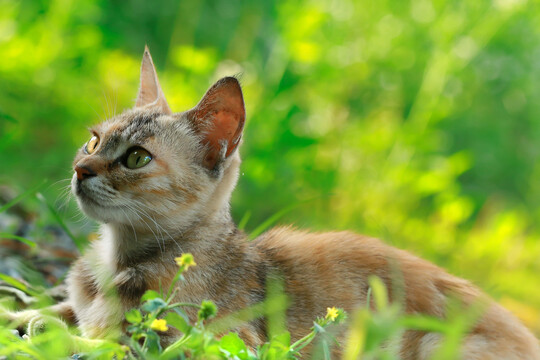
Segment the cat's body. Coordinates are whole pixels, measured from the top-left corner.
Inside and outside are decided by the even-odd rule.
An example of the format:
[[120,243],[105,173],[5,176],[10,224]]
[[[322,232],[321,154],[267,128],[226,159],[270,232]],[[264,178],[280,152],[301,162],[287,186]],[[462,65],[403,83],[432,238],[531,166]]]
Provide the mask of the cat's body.
[[[174,301],[198,302],[207,298],[217,304],[221,316],[264,301],[268,276],[280,276],[291,301],[287,314],[287,327],[295,339],[308,333],[315,317],[324,315],[327,307],[340,307],[352,313],[357,307],[366,305],[369,275],[377,275],[386,284],[394,301],[401,301],[406,312],[445,317],[448,297],[456,297],[467,306],[479,301],[486,303],[485,312],[464,341],[463,356],[468,359],[540,359],[540,352],[536,338],[504,309],[492,302],[466,281],[452,276],[425,261],[373,239],[346,232],[315,234],[284,228],[273,229],[251,242],[234,224],[230,216],[229,199],[237,180],[240,160],[237,150],[245,117],[244,105],[239,84],[234,78],[222,79],[211,88],[197,107],[187,112],[172,114],[161,91],[149,53],[145,51],[141,75],[141,85],[136,108],[93,128],[94,137],[78,154],[74,162],[73,189],[84,212],[102,223],[100,237],[74,266],[68,277],[69,299],[63,306],[64,314],[75,318],[84,334],[91,337],[116,336],[122,329],[124,312],[138,305],[140,297],[146,289],[167,289],[178,268],[173,259],[186,251],[193,254],[198,265],[187,272]],[[426,359],[440,343],[440,335],[411,331],[404,334],[398,352],[403,359]],[[267,339],[265,319],[257,319],[237,328],[240,335],[253,348]]]
[[[122,330],[123,314],[129,309],[138,305],[140,297],[146,289],[159,290],[159,280],[166,289],[178,268],[173,257],[186,249],[197,259],[197,266],[187,273],[175,301],[199,303],[202,299],[211,299],[216,303],[222,316],[264,301],[267,275],[279,273],[283,276],[285,292],[291,297],[291,305],[287,312],[287,327],[295,340],[307,334],[316,316],[324,316],[327,307],[338,306],[352,313],[360,306],[366,306],[369,275],[378,275],[390,289],[405,289],[405,293],[396,295],[409,313],[419,313],[444,318],[448,297],[458,297],[466,307],[485,299],[480,291],[464,280],[451,276],[439,268],[406,252],[386,245],[377,240],[347,232],[327,233],[308,233],[287,228],[273,229],[251,242],[231,224],[224,232],[203,245],[199,243],[182,247],[170,242],[168,253],[163,255],[157,250],[138,263],[126,267],[98,261],[90,267],[87,259],[97,259],[103,242],[98,241],[83,259],[78,260],[70,276],[70,288],[74,310],[84,334],[93,337],[103,337]],[[535,338],[508,312],[493,302],[489,302],[483,316],[463,342],[464,359],[537,359],[539,350]],[[429,359],[440,343],[440,335],[408,330],[404,335],[397,351],[403,359]],[[236,329],[242,338],[253,348],[267,340],[266,325],[263,319],[258,319]],[[106,300],[95,274],[104,271],[112,271],[114,281],[118,286],[119,297],[111,296]],[[193,311],[189,314],[194,320],[197,314]],[[396,274],[396,269],[401,269],[401,276]],[[186,239],[179,238],[184,244]]]

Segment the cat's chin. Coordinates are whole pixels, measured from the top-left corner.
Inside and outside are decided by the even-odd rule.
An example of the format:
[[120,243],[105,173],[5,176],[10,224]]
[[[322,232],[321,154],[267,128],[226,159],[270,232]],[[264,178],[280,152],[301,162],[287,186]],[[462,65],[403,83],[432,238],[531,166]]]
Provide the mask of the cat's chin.
[[126,211],[120,206],[103,205],[98,203],[88,196],[84,195],[76,194],[76,200],[81,211],[90,218],[100,223],[106,224],[111,223],[125,224],[128,225],[133,223],[136,219],[128,218]]
[[102,223],[119,222],[124,219],[118,219],[118,209],[114,209],[110,207],[102,206],[94,203],[92,200],[84,199],[77,195],[77,202],[80,209],[84,214],[96,221]]
[[100,204],[87,195],[76,190],[75,194],[78,206],[81,211],[90,218],[98,222],[103,223],[108,223],[117,220],[118,209],[115,210],[110,207],[104,206]]

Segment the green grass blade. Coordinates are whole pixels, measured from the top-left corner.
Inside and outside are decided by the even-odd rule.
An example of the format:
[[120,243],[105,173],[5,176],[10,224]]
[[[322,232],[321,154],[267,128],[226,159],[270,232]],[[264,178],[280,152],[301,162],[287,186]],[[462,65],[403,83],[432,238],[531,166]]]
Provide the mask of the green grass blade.
[[271,216],[251,232],[249,236],[249,240],[253,240],[254,239],[261,234],[268,228],[278,221],[284,215],[292,210],[300,204],[294,204],[283,209]]
[[448,329],[448,324],[441,320],[437,318],[424,315],[404,315],[400,320],[400,322],[404,328],[409,329],[423,331],[438,332],[443,333]]
[[76,236],[71,232],[65,223],[62,218],[56,210],[45,198],[41,193],[38,193],[37,196],[47,207],[59,225],[71,239],[81,254],[85,248],[88,242],[87,241]]
[[34,246],[35,248],[36,244],[34,241],[15,235],[7,233],[0,233],[0,238],[12,239],[17,240],[33,248]]
[[251,216],[251,211],[249,210],[247,210],[242,218],[238,224],[238,229],[243,230],[247,224]]
[[17,289],[18,289],[32,296],[38,296],[39,294],[35,291],[20,281],[8,275],[1,273],[0,274],[0,280],[1,280]]
[[19,195],[7,203],[0,207],[0,213],[5,211],[13,206],[19,202],[23,199],[39,191],[47,182],[47,180],[42,180],[40,183]]
[[280,219],[282,216],[303,204],[316,200],[322,197],[329,196],[329,194],[319,196],[298,202],[289,206],[284,208],[271,216],[251,232],[249,236],[249,241],[254,239],[261,234]]

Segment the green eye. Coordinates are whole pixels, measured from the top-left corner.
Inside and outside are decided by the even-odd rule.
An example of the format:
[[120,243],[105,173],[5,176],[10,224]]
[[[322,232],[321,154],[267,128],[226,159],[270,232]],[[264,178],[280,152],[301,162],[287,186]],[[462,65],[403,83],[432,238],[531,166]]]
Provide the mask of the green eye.
[[152,159],[152,158],[149,152],[141,148],[137,148],[129,151],[125,163],[128,168],[133,169],[140,168],[148,164]]

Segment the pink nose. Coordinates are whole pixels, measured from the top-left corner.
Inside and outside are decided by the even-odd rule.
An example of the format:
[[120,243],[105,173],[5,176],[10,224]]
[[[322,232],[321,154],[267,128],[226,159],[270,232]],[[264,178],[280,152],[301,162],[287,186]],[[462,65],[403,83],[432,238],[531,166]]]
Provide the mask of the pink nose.
[[77,179],[80,181],[93,176],[96,176],[96,173],[90,168],[89,167],[76,165],[74,169],[77,175]]

